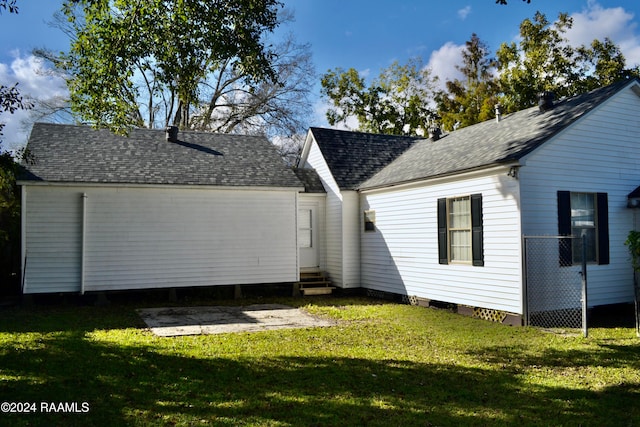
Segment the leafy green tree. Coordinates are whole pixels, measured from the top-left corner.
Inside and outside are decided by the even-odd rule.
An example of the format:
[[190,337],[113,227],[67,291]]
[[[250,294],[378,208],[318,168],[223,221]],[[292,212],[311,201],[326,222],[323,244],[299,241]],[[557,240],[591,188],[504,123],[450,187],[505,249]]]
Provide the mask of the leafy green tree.
[[489,47],[474,33],[466,43],[462,53],[462,65],[456,67],[464,76],[465,80],[446,81],[446,91],[439,91],[436,96],[436,100],[443,127],[449,129],[468,126],[488,119],[493,117],[499,89],[494,73],[495,69],[495,61],[491,59]]
[[[192,105],[188,115],[188,122],[183,127],[196,130],[223,133],[263,134],[271,139],[305,132],[312,109],[310,95],[316,75],[309,44],[297,44],[290,33],[276,39],[266,38],[264,43],[269,44],[272,53],[271,64],[277,79],[254,79],[234,64],[233,58],[222,61],[198,85],[198,98]],[[150,64],[140,63],[133,82],[137,90],[137,115],[143,126],[151,128],[164,127],[173,123],[177,100],[170,90],[160,82],[157,69]],[[39,99],[36,108],[31,114],[33,120],[52,119],[63,122],[73,121],[74,117],[69,107],[69,100],[59,97]],[[56,75],[67,82],[74,78],[65,68],[65,63],[60,54],[46,49],[35,49],[33,55],[53,65]],[[56,13],[52,24],[74,41],[75,34],[66,17],[60,13]],[[278,15],[279,25],[285,25],[294,18],[291,11],[284,10]]]
[[520,43],[502,44],[497,52],[498,67],[502,94],[500,101],[508,113],[536,105],[538,94],[545,91],[553,92],[557,98],[575,95],[613,82],[623,78],[638,75],[638,67],[630,69],[626,67],[625,59],[620,50],[609,38],[602,41],[594,40],[589,47],[583,46],[572,46],[566,38],[565,33],[572,27],[573,21],[566,13],[561,13],[553,24],[549,22],[544,14],[537,12],[532,20],[526,18],[520,25]]
[[557,97],[571,95],[575,83],[580,77],[573,47],[568,44],[564,34],[571,28],[572,20],[566,13],[559,14],[558,20],[551,25],[544,14],[537,12],[532,20],[526,18],[520,25],[520,41],[519,46],[514,42],[509,44],[503,43],[497,51],[498,70],[500,74],[500,82],[503,93],[501,103],[507,112],[517,111],[535,105],[537,101],[537,96],[540,92],[549,91],[554,92]]
[[640,77],[640,70],[638,66],[630,68],[626,68],[626,60],[619,47],[610,38],[605,38],[604,41],[594,40],[589,47],[585,46],[581,46],[577,50],[578,57],[585,77],[581,81],[579,85],[579,91],[584,92],[589,91],[593,89],[611,84],[619,80],[634,77]]
[[[278,24],[278,9],[282,6],[277,0],[243,0],[233,1],[176,0],[171,2],[160,0],[139,1],[135,0],[66,0],[63,8],[76,34],[69,53],[64,55],[60,63],[70,75],[69,88],[72,109],[81,119],[98,127],[106,127],[123,134],[133,126],[145,126],[137,101],[142,86],[136,84],[136,76],[147,80],[152,94],[161,94],[169,108],[167,115],[171,124],[183,127],[189,126],[193,106],[197,104],[202,82],[223,64],[237,70],[251,82],[267,79],[276,82],[277,76],[272,64],[273,52],[263,43],[264,35],[274,30]],[[154,105],[148,105],[149,110],[154,111]]]
[[433,98],[434,82],[429,69],[425,68],[419,59],[413,59],[403,66],[397,62],[382,71],[368,87],[364,78],[354,69],[345,70],[338,68],[328,71],[321,78],[322,93],[333,105],[327,112],[327,119],[330,125],[346,123],[350,117],[358,120],[358,130],[375,133],[401,135],[425,132],[434,113],[428,106]]

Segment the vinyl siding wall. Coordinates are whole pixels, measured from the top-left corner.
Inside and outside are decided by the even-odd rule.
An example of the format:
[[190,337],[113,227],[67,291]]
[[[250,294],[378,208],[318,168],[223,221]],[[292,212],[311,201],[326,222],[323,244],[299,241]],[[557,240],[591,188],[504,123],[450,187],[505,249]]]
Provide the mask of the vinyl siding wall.
[[344,287],[343,266],[343,197],[337,184],[335,181],[317,144],[312,139],[308,155],[303,167],[315,169],[321,179],[326,191],[325,230],[326,269],[334,285]]
[[342,222],[343,252],[343,276],[342,287],[347,288],[355,288],[360,287],[360,273],[361,269],[360,262],[360,223],[359,219],[362,214],[359,208],[359,194],[355,191],[342,191],[343,201],[343,218]]
[[590,306],[627,302],[633,299],[633,277],[627,249],[624,245],[627,235],[634,225],[634,211],[626,207],[627,195],[640,184],[640,98],[627,88],[603,104],[524,159],[524,165],[520,170],[523,216],[523,232],[528,235],[554,235],[558,233],[557,190],[592,193],[603,192],[608,194],[610,265],[588,265],[588,301]]
[[[518,181],[507,176],[508,168],[458,178],[428,182],[410,187],[364,192],[361,197],[361,210],[375,210],[376,231],[361,233],[362,286],[367,288],[470,306],[496,309],[522,314],[521,271],[521,242]],[[439,265],[438,247],[437,199],[467,195],[481,192],[483,200],[484,266],[480,267],[464,264]],[[361,230],[364,227],[361,213]]]
[[82,246],[82,191],[45,187],[23,187],[23,270],[25,274],[23,280],[25,293],[54,292],[76,292],[80,290]]
[[82,256],[82,194],[87,193],[87,224],[85,252],[85,291],[284,282],[297,280],[296,191],[268,191],[207,189],[133,188],[29,186],[27,190],[26,219],[26,241],[27,261],[25,279],[26,293],[59,292],[76,292],[80,290],[80,267]]

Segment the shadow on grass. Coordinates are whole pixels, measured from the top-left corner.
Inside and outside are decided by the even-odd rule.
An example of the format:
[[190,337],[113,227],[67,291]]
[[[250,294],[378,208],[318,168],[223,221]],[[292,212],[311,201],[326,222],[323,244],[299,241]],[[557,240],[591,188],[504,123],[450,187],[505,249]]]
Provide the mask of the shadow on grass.
[[[552,384],[532,386],[522,372],[529,370],[545,371],[566,367],[632,367],[640,371],[639,346],[604,343],[596,351],[549,348],[534,355],[531,348],[491,346],[475,349],[472,356],[485,362],[486,368],[472,368],[447,363],[422,363],[394,360],[334,357],[252,357],[239,348],[237,357],[195,358],[176,355],[171,345],[200,345],[216,338],[169,340],[149,337],[149,345],[143,345],[139,335],[128,343],[112,344],[91,338],[90,333],[97,330],[145,328],[132,306],[106,307],[51,307],[9,310],[0,313],[0,332],[15,333],[0,349],[0,400],[14,402],[44,402],[88,402],[89,413],[0,414],[0,425],[110,425],[266,425],[343,426],[553,425],[614,426],[640,424],[640,387],[638,383],[621,379],[612,386],[590,390],[561,387]],[[372,304],[369,299],[335,300],[314,300],[315,305]]]
[[[165,354],[153,347],[110,345],[89,339],[83,331],[73,330],[51,334],[27,347],[0,352],[0,396],[12,402],[88,402],[91,410],[86,414],[1,414],[2,420],[14,425],[296,425],[314,426],[479,425],[630,425],[640,420],[640,390],[637,384],[622,384],[597,391],[587,391],[548,386],[532,388],[510,369],[472,369],[454,365],[413,363],[404,361],[314,357],[234,358],[191,358]],[[609,355],[624,363],[636,357],[621,349],[611,348]],[[500,352],[495,353],[496,360],[505,357]]]
[[527,353],[527,349],[522,348],[518,349],[510,346],[500,346],[488,347],[481,350],[474,350],[470,355],[490,363],[507,363],[510,368],[515,370],[533,367],[548,367],[552,368],[569,367],[620,368],[632,368],[640,371],[640,343],[633,345],[599,344],[597,349],[581,350],[576,349],[568,350],[561,350],[553,348],[548,348],[535,354]]
[[63,297],[51,296],[39,300],[40,303],[32,306],[16,306],[0,309],[0,332],[18,333],[27,332],[45,333],[59,331],[87,331],[132,328],[147,328],[146,324],[134,310],[138,308],[176,307],[217,306],[248,306],[254,304],[277,303],[297,308],[302,307],[312,302],[316,306],[333,306],[337,307],[359,305],[367,306],[388,304],[389,302],[365,297],[333,298],[335,297],[293,298],[289,297],[283,298],[273,297],[269,298],[217,299],[205,298],[171,301],[165,298],[155,298],[153,294],[128,299],[118,295],[121,299],[111,298],[115,301],[107,306],[96,306],[76,298],[69,302],[70,296]]

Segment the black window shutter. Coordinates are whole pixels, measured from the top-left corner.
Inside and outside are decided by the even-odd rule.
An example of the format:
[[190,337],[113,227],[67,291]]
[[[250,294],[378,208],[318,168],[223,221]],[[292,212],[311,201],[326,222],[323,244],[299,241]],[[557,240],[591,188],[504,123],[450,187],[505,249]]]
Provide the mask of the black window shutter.
[[448,242],[447,235],[448,237],[447,229],[446,198],[441,198],[437,200],[438,241],[438,248],[439,264],[448,264]]
[[[561,236],[569,236],[572,234],[571,225],[571,199],[569,191],[558,191],[557,194],[558,222],[558,234]],[[559,244],[559,262],[560,266],[570,266],[573,264],[572,255],[572,243],[571,239],[560,239]]]
[[483,226],[482,203],[482,194],[471,194],[471,208],[472,230],[472,257],[474,266],[484,266],[483,239]]
[[609,244],[608,211],[608,198],[607,193],[597,193],[597,220],[598,242],[598,264],[602,265],[605,264],[609,264]]

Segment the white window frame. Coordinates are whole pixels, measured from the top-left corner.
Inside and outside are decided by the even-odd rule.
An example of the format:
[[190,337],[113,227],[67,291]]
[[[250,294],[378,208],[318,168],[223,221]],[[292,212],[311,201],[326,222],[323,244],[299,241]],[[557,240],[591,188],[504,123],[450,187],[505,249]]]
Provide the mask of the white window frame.
[[[447,198],[447,226],[448,248],[448,254],[449,262],[453,264],[472,264],[473,260],[472,239],[471,195],[465,195]],[[459,213],[454,212],[454,203],[465,201],[466,211]],[[453,235],[458,235],[462,232],[466,237],[467,244],[458,245]],[[455,224],[455,215],[460,217],[465,216],[467,219],[466,224]],[[464,250],[463,256],[456,256],[460,249]]]
[[[587,240],[587,263],[597,263],[599,258],[598,253],[598,213],[596,193],[582,192],[570,192],[571,219],[571,229],[572,235],[579,237],[586,236],[589,232],[593,237]],[[574,265],[582,262],[582,252],[581,239],[574,239],[572,243],[572,257]],[[582,204],[580,198],[584,198],[584,201],[591,200],[591,208]],[[584,218],[587,216],[588,220],[582,220],[580,224],[576,224],[579,218]],[[590,213],[585,215],[588,211]]]

